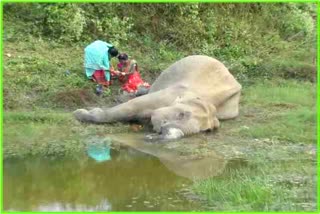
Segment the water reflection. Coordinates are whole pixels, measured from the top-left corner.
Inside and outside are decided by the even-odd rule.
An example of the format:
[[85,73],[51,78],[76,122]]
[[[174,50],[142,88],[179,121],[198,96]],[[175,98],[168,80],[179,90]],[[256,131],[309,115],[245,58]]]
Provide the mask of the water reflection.
[[201,158],[181,155],[178,149],[169,149],[160,144],[152,144],[143,142],[143,135],[135,134],[122,134],[103,137],[91,137],[86,140],[87,149],[85,154],[79,156],[75,159],[57,159],[35,158],[24,160],[4,160],[4,209],[16,211],[145,211],[199,211],[204,210],[199,202],[187,200],[181,193],[186,191],[185,187],[191,180],[207,178],[221,174],[227,165],[225,159],[212,151],[210,156]]
[[50,211],[54,212],[65,211],[98,211],[102,210],[106,211],[110,211],[112,210],[112,206],[111,205],[107,200],[103,200],[101,203],[95,206],[90,206],[79,204],[74,204],[59,202],[55,202],[48,204],[43,204],[39,206],[36,210],[37,211]]
[[85,154],[77,159],[50,159],[36,158],[24,160],[4,160],[4,210],[25,211],[76,211],[80,210],[85,211],[106,211],[110,210],[115,211],[128,211],[132,210],[141,211],[168,211],[199,210],[199,204],[189,201],[179,193],[189,181],[173,173],[164,166],[158,159],[154,157],[130,148],[124,149],[119,150],[111,149],[110,152],[111,160],[98,163]]
[[163,144],[149,143],[144,142],[143,135],[137,134],[118,134],[116,135],[110,135],[114,143],[117,142],[122,145],[125,145],[129,147],[151,155],[156,157],[170,170],[176,174],[180,176],[188,178],[192,180],[199,179],[203,179],[215,176],[222,174],[225,168],[227,163],[223,157],[212,151],[209,156],[200,158],[191,156],[181,156],[179,149],[171,149],[165,148]]
[[101,162],[111,160],[110,151],[111,139],[109,138],[104,138],[92,137],[88,139],[87,146],[87,152],[88,156],[92,158],[98,162]]

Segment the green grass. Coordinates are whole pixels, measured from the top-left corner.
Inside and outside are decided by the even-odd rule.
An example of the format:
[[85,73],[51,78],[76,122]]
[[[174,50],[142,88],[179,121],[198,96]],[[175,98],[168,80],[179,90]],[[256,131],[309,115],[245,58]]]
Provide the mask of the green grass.
[[[247,163],[234,166],[228,164],[224,173],[220,176],[205,180],[195,182],[191,188],[194,193],[201,196],[206,202],[207,210],[222,211],[308,211],[315,210],[316,202],[316,158],[315,154],[316,134],[315,85],[307,82],[287,81],[280,80],[264,81],[260,80],[255,84],[243,88],[240,116],[236,119],[222,122],[221,127],[217,132],[207,135],[205,141],[199,143],[199,148],[195,148],[194,143],[181,145],[182,153],[200,155],[210,154],[212,150],[223,155],[228,162],[236,162],[239,158]],[[118,124],[98,126],[81,124],[73,119],[70,112],[37,108],[37,111],[4,111],[4,138],[3,149],[4,159],[11,158],[22,158],[30,156],[75,156],[85,150],[86,140],[91,136],[104,136],[109,133],[130,132],[129,125]]]
[[210,148],[224,155],[227,160],[238,158],[247,162],[246,166],[227,168],[222,176],[200,181],[196,181],[193,186],[193,191],[202,196],[209,204],[209,210],[234,211],[306,211],[316,209],[316,144],[317,140],[316,129],[316,120],[315,85],[307,82],[287,81],[280,80],[266,81],[260,81],[243,89],[240,115],[237,119],[223,122],[221,128],[214,136],[210,137],[208,143]]
[[315,107],[316,99],[316,88],[314,84],[308,82],[292,80],[288,81],[282,79],[278,79],[273,81],[262,81],[258,79],[254,85],[243,92],[245,96],[243,102],[249,104],[253,106],[270,105],[271,109],[273,105],[278,105],[288,105],[288,108],[298,106],[302,106]]
[[251,126],[247,129],[241,130],[241,135],[256,138],[278,138],[276,139],[300,143],[312,143],[316,142],[316,89],[314,85],[310,83],[291,80],[292,81],[280,81],[261,83],[255,85],[244,91],[244,99],[243,103],[248,106],[257,108],[261,112],[257,118],[260,122]]
[[[228,162],[237,157],[246,161],[248,166],[227,168],[223,175],[203,181],[196,181],[191,188],[194,193],[201,196],[206,202],[207,209],[215,211],[308,211],[315,210],[316,198],[315,186],[316,180],[316,159],[313,153],[316,142],[316,88],[314,83],[292,80],[255,78],[243,82],[243,88],[240,106],[240,116],[236,119],[222,122],[219,130],[207,136],[207,140],[201,143],[202,148],[193,148],[194,144],[184,144],[182,154],[205,155],[213,151],[223,154]],[[76,44],[72,47],[62,45],[53,41],[44,41],[30,37],[27,41],[5,42],[4,61],[4,122],[3,151],[4,159],[13,158],[24,158],[30,156],[74,156],[85,151],[86,141],[89,137],[130,131],[128,125],[118,124],[101,126],[80,124],[72,118],[71,113],[75,108],[110,105],[119,87],[116,83],[111,89],[111,93],[107,96],[98,97],[94,93],[95,84],[85,79],[82,68],[82,57],[84,44]],[[132,50],[128,47],[123,47],[122,51],[127,52],[139,61],[142,76],[151,82],[161,70],[177,59],[182,57],[182,53],[175,50],[166,48],[168,44],[157,44],[146,37],[144,46]],[[65,70],[70,70],[71,75],[66,75]],[[145,53],[151,53],[146,58]]]
[[308,82],[289,80],[275,80],[269,81],[257,80],[257,83],[249,86],[244,86],[240,106],[240,116],[235,120],[226,121],[221,125],[228,130],[225,134],[239,136],[245,138],[266,138],[275,139],[297,143],[310,144],[316,142],[316,88],[314,84]]
[[316,128],[315,124],[316,116],[316,112],[306,108],[302,108],[298,110],[269,117],[261,124],[257,124],[252,126],[248,129],[243,129],[240,135],[255,138],[275,138],[281,140],[294,142],[299,143],[312,143],[316,142]]
[[194,187],[197,193],[205,194],[208,200],[212,202],[211,206],[219,207],[223,207],[223,209],[237,211],[252,210],[259,210],[263,209],[273,200],[272,193],[272,189],[265,184],[265,180],[261,179],[261,177],[251,177],[247,175],[245,171],[235,171],[226,178],[213,179],[206,181],[201,181],[195,183]]
[[[29,42],[22,41],[13,43],[8,42],[5,44],[4,61],[4,90],[4,109],[31,109],[35,107],[59,107],[59,93],[90,88],[92,84],[84,78],[84,74],[82,70],[82,51],[80,46],[70,47],[64,47],[54,42],[45,42],[40,39],[31,38]],[[70,75],[66,75],[66,70],[70,70]],[[81,101],[76,104],[80,105]]]
[[[196,181],[193,186],[193,190],[197,193],[205,197],[209,202],[209,206],[211,210],[238,211],[280,211],[314,210],[316,206],[315,175],[315,163],[301,161],[300,163],[294,162],[289,162],[280,164],[270,163],[260,164],[256,167],[234,170],[230,170],[220,177],[202,181]],[[301,169],[303,172],[298,173]]]
[[[258,80],[256,84],[244,86],[240,105],[241,109],[239,117],[233,120],[221,122],[221,127],[218,131],[208,135],[203,134],[207,139],[199,144],[196,149],[194,143],[181,145],[182,153],[201,155],[209,154],[212,150],[223,155],[227,162],[237,162],[237,159],[244,160],[246,164],[233,166],[228,164],[224,173],[220,176],[200,181],[195,181],[191,188],[193,192],[204,199],[208,210],[221,211],[311,211],[316,209],[316,158],[315,154],[316,132],[315,85],[308,82],[299,82],[292,80],[274,80],[270,81]],[[4,159],[11,158],[22,158],[30,156],[75,156],[85,150],[86,141],[90,136],[105,135],[109,133],[129,132],[129,125],[118,124],[98,126],[80,124],[72,118],[70,111],[38,108],[34,111],[4,111],[4,138],[3,149]]]
[[[87,44],[76,43],[72,46],[62,45],[54,41],[44,41],[38,38],[31,37],[26,41],[7,41],[4,46],[4,82],[3,86],[4,94],[4,109],[9,110],[23,110],[27,109],[32,110],[39,108],[54,109],[75,109],[79,107],[84,107],[92,105],[108,105],[111,99],[106,99],[107,96],[101,97],[97,97],[94,92],[96,84],[86,79],[83,68],[83,49]],[[167,46],[163,44],[159,44],[148,40],[149,44],[143,48],[146,50],[134,49],[132,50],[128,47],[119,47],[120,51],[129,53],[130,57],[137,59],[139,63],[139,68],[142,76],[146,81],[151,83],[155,78],[159,72],[178,59],[184,57],[174,49],[167,50]],[[113,96],[118,95],[119,84],[115,81],[108,96]],[[113,66],[116,67],[117,59],[112,59]],[[145,52],[152,53],[147,57],[143,56]],[[67,70],[71,73],[69,75],[65,74]],[[157,54],[157,57],[152,57]]]
[[4,112],[4,124],[3,149],[4,159],[11,158],[24,158],[30,156],[75,156],[80,153],[85,151],[86,141],[91,136],[96,136],[114,133],[125,132],[129,131],[128,126],[118,123],[107,126],[99,126],[87,124],[82,124],[74,120],[71,113],[55,112],[47,112],[39,110],[38,112]]

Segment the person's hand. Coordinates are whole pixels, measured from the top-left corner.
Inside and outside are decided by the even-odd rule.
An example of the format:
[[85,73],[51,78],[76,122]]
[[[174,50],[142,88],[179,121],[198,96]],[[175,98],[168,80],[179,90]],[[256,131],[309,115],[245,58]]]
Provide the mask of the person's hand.
[[113,72],[117,75],[120,75],[120,71],[116,70]]
[[121,75],[126,75],[126,73],[125,72],[121,72]]

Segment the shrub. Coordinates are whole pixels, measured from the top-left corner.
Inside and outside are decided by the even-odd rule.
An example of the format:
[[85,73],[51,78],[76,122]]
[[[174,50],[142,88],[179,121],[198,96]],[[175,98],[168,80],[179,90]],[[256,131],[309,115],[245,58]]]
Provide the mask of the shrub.
[[45,34],[57,39],[65,41],[75,41],[79,40],[84,30],[85,22],[84,11],[75,4],[64,4],[58,3],[60,4],[50,4],[44,8],[47,13],[46,21],[45,22],[46,26],[45,30]]

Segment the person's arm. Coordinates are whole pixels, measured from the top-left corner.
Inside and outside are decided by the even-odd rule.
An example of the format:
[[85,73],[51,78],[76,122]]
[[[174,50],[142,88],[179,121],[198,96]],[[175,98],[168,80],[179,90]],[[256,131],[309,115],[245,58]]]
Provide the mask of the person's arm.
[[136,60],[131,60],[130,67],[128,72],[127,75],[134,73],[137,69],[137,64]]
[[123,68],[122,70],[122,66],[119,62],[117,65],[117,70],[114,71],[114,72],[117,76],[121,75]]

